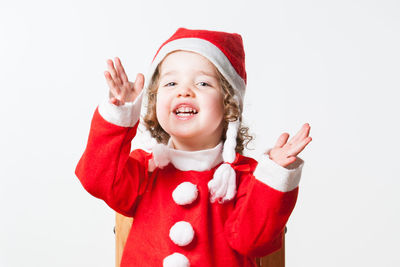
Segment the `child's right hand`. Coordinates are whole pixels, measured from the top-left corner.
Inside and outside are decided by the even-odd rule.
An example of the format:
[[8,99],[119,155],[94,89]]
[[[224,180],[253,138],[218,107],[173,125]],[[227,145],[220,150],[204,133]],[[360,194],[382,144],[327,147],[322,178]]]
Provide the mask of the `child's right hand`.
[[126,102],[133,102],[143,89],[144,85],[144,76],[141,72],[137,74],[136,79],[134,83],[129,81],[124,69],[119,58],[115,57],[115,64],[116,68],[115,70],[113,61],[109,59],[107,60],[108,70],[104,72],[104,74],[110,89],[110,102],[115,105],[119,106],[124,104]]

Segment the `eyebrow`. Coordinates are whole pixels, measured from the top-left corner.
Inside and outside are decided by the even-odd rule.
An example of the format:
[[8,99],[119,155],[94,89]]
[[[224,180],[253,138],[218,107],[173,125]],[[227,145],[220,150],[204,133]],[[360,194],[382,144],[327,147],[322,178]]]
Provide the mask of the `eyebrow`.
[[161,77],[174,74],[177,72],[175,71],[169,71],[165,73],[160,75],[160,77]]
[[[216,78],[218,77],[214,74],[210,73],[200,70],[201,71],[197,71],[196,74],[200,74],[215,78]],[[178,72],[174,70],[172,70],[160,75],[160,78],[168,75],[172,75]]]

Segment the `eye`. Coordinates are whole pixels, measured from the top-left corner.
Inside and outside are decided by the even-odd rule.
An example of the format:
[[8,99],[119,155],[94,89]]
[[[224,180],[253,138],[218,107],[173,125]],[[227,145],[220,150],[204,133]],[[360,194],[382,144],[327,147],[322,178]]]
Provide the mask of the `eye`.
[[211,85],[205,82],[200,82],[198,83],[202,86],[209,86]]
[[165,85],[166,86],[173,86],[177,84],[174,82],[170,82]]

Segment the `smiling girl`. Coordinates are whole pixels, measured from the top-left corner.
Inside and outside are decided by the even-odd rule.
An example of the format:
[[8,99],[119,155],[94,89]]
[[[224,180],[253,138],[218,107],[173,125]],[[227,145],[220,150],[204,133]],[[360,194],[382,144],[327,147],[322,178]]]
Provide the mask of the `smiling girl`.
[[[309,136],[310,126],[306,123],[296,135],[288,141],[289,135],[283,132],[273,148],[267,150],[258,161],[242,155],[245,142],[251,139],[247,134],[247,129],[241,125],[241,118],[246,81],[245,58],[242,40],[240,34],[213,31],[179,28],[158,50],[153,60],[144,86],[144,74],[138,74],[134,83],[129,81],[119,58],[108,60],[108,70],[104,73],[110,89],[110,99],[97,108],[93,117],[87,147],[76,168],[76,174],[87,191],[94,196],[103,200],[118,213],[134,218],[121,260],[121,266],[163,266],[167,267],[200,266],[256,266],[255,258],[267,255],[281,247],[282,232],[296,202],[299,182],[304,161],[297,156],[311,140]],[[150,133],[158,142],[149,153],[139,149],[131,151],[131,142],[138,128],[142,99],[145,91],[147,95],[147,110],[143,122]]]

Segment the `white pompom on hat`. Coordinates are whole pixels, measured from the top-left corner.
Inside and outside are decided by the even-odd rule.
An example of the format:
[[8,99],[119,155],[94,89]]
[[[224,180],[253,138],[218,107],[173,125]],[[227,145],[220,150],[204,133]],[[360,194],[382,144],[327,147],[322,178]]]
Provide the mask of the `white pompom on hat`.
[[[245,55],[242,38],[239,34],[218,31],[198,30],[179,28],[169,39],[162,44],[155,55],[148,71],[145,88],[148,88],[157,67],[162,60],[170,53],[174,51],[181,50],[195,52],[203,56],[213,63],[218,70],[230,84],[234,90],[234,98],[242,113],[243,107],[243,102],[247,80],[247,76],[245,68]],[[233,199],[236,193],[236,174],[231,165],[234,161],[236,157],[236,142],[237,134],[240,124],[239,120],[233,122],[229,122],[223,149],[223,158],[224,162],[216,171],[213,178],[208,185],[211,196],[211,201],[219,200],[221,202]]]

